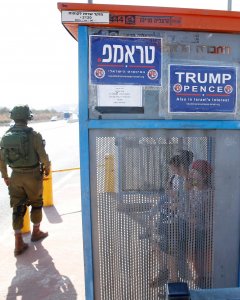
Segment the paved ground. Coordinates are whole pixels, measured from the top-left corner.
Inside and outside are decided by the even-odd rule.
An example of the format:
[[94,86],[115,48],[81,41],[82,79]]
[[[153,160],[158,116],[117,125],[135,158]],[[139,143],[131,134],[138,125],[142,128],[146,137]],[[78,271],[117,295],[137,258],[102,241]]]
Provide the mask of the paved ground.
[[16,258],[13,256],[14,238],[10,227],[0,238],[1,249],[0,278],[0,300],[16,300],[20,299],[25,300],[39,300],[84,299],[84,281],[83,262],[82,239],[82,219],[79,182],[79,172],[75,171],[74,175],[65,176],[62,182],[58,180],[58,186],[54,195],[54,206],[44,208],[44,219],[42,223],[42,229],[49,232],[49,236],[45,240],[34,243],[30,241],[30,234],[25,234],[23,239],[29,243],[29,249],[23,254]]

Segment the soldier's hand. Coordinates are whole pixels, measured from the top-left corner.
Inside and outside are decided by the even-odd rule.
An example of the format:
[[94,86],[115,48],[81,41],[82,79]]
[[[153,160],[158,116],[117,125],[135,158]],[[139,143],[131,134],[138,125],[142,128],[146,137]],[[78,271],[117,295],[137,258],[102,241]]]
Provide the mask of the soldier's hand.
[[50,170],[51,169],[46,169],[45,167],[44,172],[44,176],[49,176]]
[[10,182],[10,179],[8,178],[4,178],[4,181],[7,186],[9,186]]

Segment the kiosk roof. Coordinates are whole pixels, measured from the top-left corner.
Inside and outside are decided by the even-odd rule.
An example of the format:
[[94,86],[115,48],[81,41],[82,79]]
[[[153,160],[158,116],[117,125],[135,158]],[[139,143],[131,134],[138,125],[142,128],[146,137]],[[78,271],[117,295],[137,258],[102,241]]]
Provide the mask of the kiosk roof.
[[81,25],[103,27],[150,29],[155,29],[193,31],[206,31],[215,32],[236,33],[240,33],[240,13],[231,11],[208,10],[198,9],[175,8],[144,6],[118,5],[94,4],[72,3],[58,3],[58,8],[61,12],[62,16],[62,24],[75,39],[78,40],[78,26]]

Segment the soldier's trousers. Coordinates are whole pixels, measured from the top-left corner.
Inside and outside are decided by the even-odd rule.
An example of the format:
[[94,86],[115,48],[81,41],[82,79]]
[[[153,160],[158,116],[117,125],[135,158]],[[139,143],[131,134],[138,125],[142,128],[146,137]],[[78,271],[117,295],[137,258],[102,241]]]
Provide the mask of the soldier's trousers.
[[43,200],[42,196],[43,190],[43,178],[38,167],[30,170],[13,170],[11,175],[10,186],[9,184],[10,205],[13,209],[12,220],[12,225],[14,230],[18,230],[22,229],[23,225],[23,221],[27,206],[31,206],[31,210],[30,217],[32,223],[37,224],[41,222],[42,218],[42,212]]

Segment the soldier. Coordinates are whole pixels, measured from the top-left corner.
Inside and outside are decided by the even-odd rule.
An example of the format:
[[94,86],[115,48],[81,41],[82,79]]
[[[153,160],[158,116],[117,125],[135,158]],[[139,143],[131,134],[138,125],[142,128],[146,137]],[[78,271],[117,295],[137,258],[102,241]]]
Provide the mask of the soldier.
[[[42,220],[42,212],[43,200],[42,196],[43,190],[43,175],[48,176],[50,169],[50,162],[47,154],[45,150],[45,142],[42,138],[41,134],[35,131],[26,125],[33,117],[28,105],[23,106],[15,106],[10,113],[10,118],[15,121],[15,125],[8,130],[1,139],[0,146],[0,171],[5,182],[8,187],[10,198],[10,205],[13,209],[12,218],[12,224],[15,235],[15,246],[14,255],[16,256],[21,254],[28,248],[28,244],[24,243],[21,232],[23,225],[23,221],[27,206],[31,206],[31,212],[30,217],[33,224],[33,228],[31,236],[31,241],[38,241],[48,236],[48,233],[40,231],[40,224]],[[6,164],[12,169],[11,177],[9,179]]]

